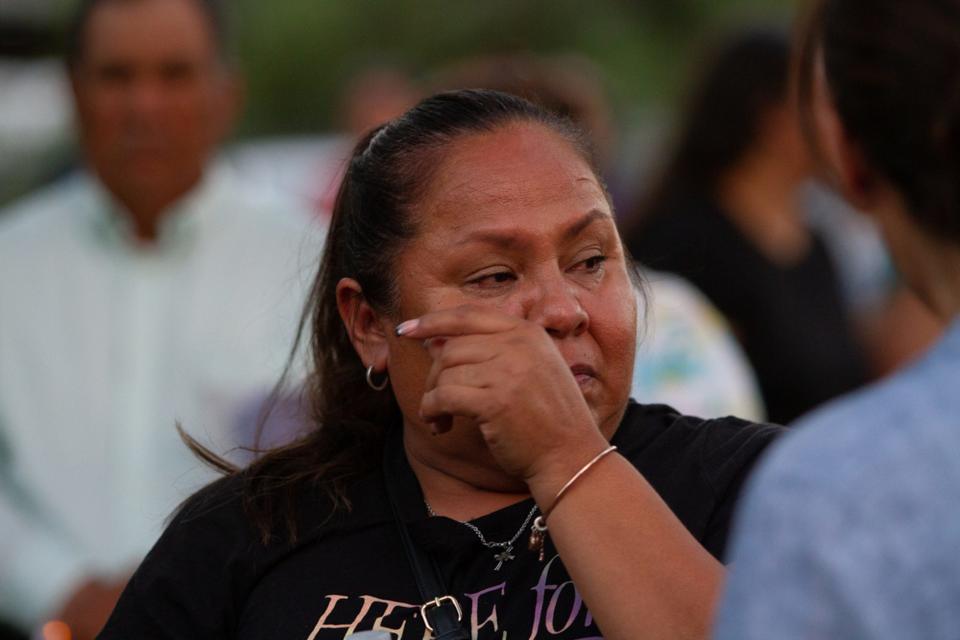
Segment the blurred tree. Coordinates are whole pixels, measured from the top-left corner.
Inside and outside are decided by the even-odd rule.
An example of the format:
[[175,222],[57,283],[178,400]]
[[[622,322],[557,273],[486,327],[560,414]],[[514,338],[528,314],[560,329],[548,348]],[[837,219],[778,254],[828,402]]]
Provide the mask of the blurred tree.
[[576,51],[594,59],[606,73],[606,80],[617,103],[633,104],[670,99],[676,92],[694,44],[714,30],[743,19],[788,20],[792,3],[788,0],[684,0],[596,0],[586,5],[578,0],[487,0],[483,2],[456,0],[284,0],[282,4],[250,0],[237,0],[241,57],[249,79],[250,99],[243,133],[313,131],[331,126],[339,88],[359,69],[373,62],[392,62],[417,73],[466,55],[523,49],[555,52]]

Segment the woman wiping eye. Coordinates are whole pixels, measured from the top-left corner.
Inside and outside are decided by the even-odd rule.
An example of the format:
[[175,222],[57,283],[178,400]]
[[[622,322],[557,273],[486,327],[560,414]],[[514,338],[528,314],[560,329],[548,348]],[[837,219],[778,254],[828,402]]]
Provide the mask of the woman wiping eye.
[[[306,394],[314,409],[312,428],[299,442],[263,457],[196,496],[177,516],[131,584],[103,637],[275,638],[280,624],[288,637],[342,639],[354,632],[383,629],[404,640],[432,637],[431,630],[460,625],[463,637],[650,638],[704,637],[723,573],[722,557],[733,507],[746,471],[780,429],[736,420],[687,418],[662,405],[641,406],[629,399],[637,336],[636,278],[620,244],[607,196],[580,136],[569,123],[519,98],[491,91],[461,91],[436,95],[366,137],[355,149],[338,198],[304,331],[311,336],[313,373]],[[437,580],[424,579],[424,568],[436,565]],[[201,588],[204,602],[190,596]]]

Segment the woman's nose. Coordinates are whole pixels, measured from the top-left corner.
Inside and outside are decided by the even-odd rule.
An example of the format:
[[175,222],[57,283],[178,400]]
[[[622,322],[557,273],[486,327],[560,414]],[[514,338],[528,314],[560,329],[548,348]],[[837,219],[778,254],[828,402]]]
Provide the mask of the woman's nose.
[[581,304],[573,285],[560,276],[539,284],[532,293],[526,318],[543,326],[552,337],[557,338],[580,335],[589,327],[589,316]]

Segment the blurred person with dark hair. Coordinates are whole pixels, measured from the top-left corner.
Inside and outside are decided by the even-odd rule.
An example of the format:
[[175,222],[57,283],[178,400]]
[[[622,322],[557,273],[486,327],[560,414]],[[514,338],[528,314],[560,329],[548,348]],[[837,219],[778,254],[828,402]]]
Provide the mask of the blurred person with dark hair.
[[757,375],[769,419],[784,424],[826,400],[866,382],[868,375],[867,361],[842,300],[837,274],[823,240],[807,225],[800,203],[800,189],[812,175],[812,163],[802,140],[788,88],[790,44],[777,32],[754,31],[731,38],[707,64],[686,111],[673,152],[653,190],[629,224],[625,242],[636,257],[653,268],[673,271],[695,283],[730,321]]
[[922,359],[889,379],[833,403],[804,419],[761,465],[739,518],[730,580],[715,635],[725,640],[840,638],[844,640],[953,640],[960,634],[960,398],[960,69],[960,0],[826,0],[815,4],[799,51],[799,96],[810,136],[841,193],[878,223],[892,257],[907,283],[949,329]]
[[[641,402],[654,401],[668,404],[690,415],[713,416],[733,415],[754,420],[764,419],[764,410],[755,378],[748,362],[726,323],[709,301],[687,281],[675,275],[644,269],[645,292],[636,291],[637,303],[646,322],[639,325],[631,396]],[[614,119],[599,72],[588,59],[573,55],[554,56],[514,53],[469,58],[455,63],[439,71],[434,82],[437,88],[478,87],[502,91],[523,97],[575,122],[591,138],[604,177],[615,174]]]
[[174,423],[179,420],[220,451],[237,444],[231,431],[241,400],[270,386],[284,364],[304,294],[296,267],[310,222],[286,204],[270,201],[242,186],[225,166],[211,162],[214,150],[229,130],[239,106],[239,81],[228,59],[223,11],[213,0],[83,0],[72,29],[67,59],[86,170],[15,204],[0,219],[0,614],[28,627],[55,616],[70,626],[73,638],[90,638],[101,628],[131,570],[158,535],[165,515],[204,478],[179,442]]

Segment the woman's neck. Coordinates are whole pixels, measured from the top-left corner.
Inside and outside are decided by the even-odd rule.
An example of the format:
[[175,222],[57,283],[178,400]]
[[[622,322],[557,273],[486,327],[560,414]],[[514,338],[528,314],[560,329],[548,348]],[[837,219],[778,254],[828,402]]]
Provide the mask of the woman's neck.
[[[435,513],[460,521],[472,520],[529,498],[529,492],[524,484],[503,474],[492,461],[467,461],[445,454],[441,448],[432,446],[423,440],[421,432],[405,426],[404,448],[410,465],[418,480],[426,500]],[[447,437],[452,434],[425,437],[434,439]]]
[[931,239],[924,248],[914,251],[919,256],[913,268],[918,280],[917,287],[922,298],[933,311],[947,325],[960,316],[960,246]]
[[907,204],[897,190],[882,183],[874,188],[869,215],[878,223],[894,262],[912,290],[916,292],[921,300],[945,323],[949,323],[960,315],[960,246],[957,242],[944,240],[920,226],[908,212]]

